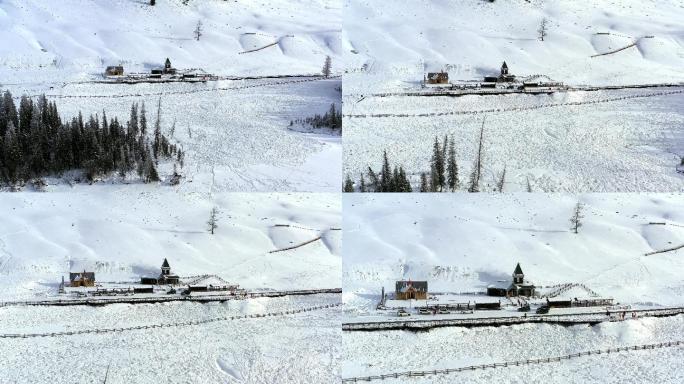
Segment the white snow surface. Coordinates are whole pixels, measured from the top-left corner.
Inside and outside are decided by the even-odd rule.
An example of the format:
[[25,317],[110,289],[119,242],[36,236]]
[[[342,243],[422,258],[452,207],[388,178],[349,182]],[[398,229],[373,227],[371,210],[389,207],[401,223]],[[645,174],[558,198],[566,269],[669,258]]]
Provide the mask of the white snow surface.
[[[452,79],[481,79],[484,75],[497,74],[502,61],[506,60],[512,73],[520,76],[542,74],[570,84],[619,84],[684,82],[684,4],[676,0],[588,0],[584,1],[562,0],[551,1],[545,0],[477,1],[469,0],[392,0],[386,1],[346,0],[344,10],[344,29],[342,43],[349,82],[345,78],[345,92],[366,94],[372,91],[414,87],[422,80],[425,72],[446,70]],[[543,18],[548,19],[548,35],[542,42],[538,38],[538,29]],[[637,45],[613,54],[595,57],[591,56],[616,50],[633,43]]]
[[[520,263],[526,278],[538,286],[549,286],[562,283],[583,283],[603,297],[611,297],[622,304],[665,305],[681,305],[684,282],[680,273],[684,268],[684,249],[644,256],[649,252],[684,245],[684,200],[679,194],[587,194],[582,195],[521,193],[517,194],[344,194],[344,217],[343,296],[349,316],[374,313],[382,285],[387,292],[394,292],[394,281],[402,279],[428,280],[430,292],[484,292],[488,285],[500,280],[510,281],[516,263]],[[571,231],[569,220],[578,201],[584,204],[582,226],[577,235]]]
[[[460,188],[465,189],[476,155],[480,130],[484,122],[482,191],[492,191],[500,174],[506,168],[505,192],[526,191],[528,179],[534,192],[657,192],[684,191],[684,175],[676,170],[684,154],[684,96],[678,94],[626,99],[596,104],[539,107],[551,104],[593,101],[647,95],[660,91],[655,89],[558,93],[551,95],[521,95],[438,97],[370,97],[360,100],[352,96],[345,97],[345,114],[359,115],[376,114],[414,114],[470,111],[474,113],[445,116],[373,117],[353,117],[345,119],[344,148],[344,173],[357,179],[370,166],[377,172],[380,168],[384,149],[392,163],[403,166],[409,174],[415,191],[419,190],[421,172],[429,173],[433,142],[436,136],[442,143],[446,135],[454,144],[460,179]],[[499,112],[482,112],[491,109],[507,109]]]
[[[339,310],[334,308],[287,316],[214,322],[198,325],[123,332],[23,339],[0,339],[0,350],[3,354],[0,364],[0,383],[80,383],[95,380],[102,383],[108,368],[107,383],[141,383],[162,381],[166,383],[330,383],[339,381],[340,352],[341,348]],[[268,299],[264,298],[205,305],[192,303],[129,305],[118,304],[101,307],[0,307],[0,315],[3,319],[0,332],[46,332],[61,330],[94,329],[192,321],[220,317],[281,311],[339,303],[339,294]]]
[[[158,1],[155,6],[150,6],[149,1],[133,0],[100,1],[80,0],[44,1],[40,0],[11,0],[0,3],[0,41],[4,41],[0,48],[0,83],[8,81],[7,75],[33,81],[54,79],[57,73],[70,80],[102,75],[105,66],[123,64],[125,72],[146,72],[155,67],[162,66],[167,56],[176,68],[201,68],[208,72],[224,75],[320,74],[325,57],[329,54],[333,59],[333,65],[337,66],[341,57],[341,7],[338,0],[302,0],[295,2],[283,0],[257,1],[241,0],[237,1],[209,0],[183,2],[179,0]],[[198,21],[202,22],[202,35],[197,42],[193,34]],[[241,52],[262,47],[275,42],[276,45],[255,52],[239,54]],[[26,69],[37,69],[29,74]]]
[[[186,153],[183,182],[193,181],[198,189],[204,188],[216,191],[275,191],[338,192],[341,184],[341,139],[337,136],[294,132],[287,129],[290,121],[325,113],[333,103],[341,107],[341,81],[337,78],[305,82],[293,82],[302,79],[224,80],[204,83],[108,84],[92,83],[101,79],[105,66],[123,63],[125,72],[147,72],[162,65],[167,56],[177,69],[200,68],[217,75],[243,76],[320,74],[326,55],[332,56],[333,72],[340,63],[341,8],[335,1],[320,0],[252,2],[248,1],[191,1],[185,6],[180,0],[161,1],[153,7],[142,1],[127,0],[107,1],[68,0],[64,1],[0,1],[0,90],[10,90],[15,98],[44,94],[56,102],[62,119],[70,120],[80,112],[85,116],[106,113],[109,120],[115,117],[125,126],[133,103],[145,103],[148,122],[155,122],[157,102],[161,99],[162,131]],[[253,53],[237,54],[260,44],[259,39],[278,39],[280,44]],[[197,20],[202,20],[205,34],[199,41],[192,40],[192,31]],[[161,165],[160,175],[171,174],[171,163]]]
[[[96,186],[77,185],[69,191],[65,187],[49,193],[3,193],[0,199],[0,271],[3,300],[26,299],[55,295],[62,275],[68,280],[68,273],[85,269],[95,272],[97,281],[139,281],[140,276],[154,276],[159,273],[162,260],[167,257],[174,273],[183,276],[215,274],[232,283],[248,289],[302,289],[339,287],[341,266],[341,231],[331,230],[340,227],[341,205],[338,194],[251,194],[229,193],[207,195],[169,188],[161,189],[150,186]],[[208,233],[207,223],[212,206],[219,208],[218,227],[214,235]],[[302,243],[322,235],[320,240],[293,250],[274,253],[268,252]],[[285,224],[291,227],[274,227]]]
[[[684,245],[684,201],[680,194],[546,194],[528,193],[506,194],[481,193],[477,194],[345,194],[343,198],[344,219],[343,298],[345,305],[344,321],[388,320],[386,312],[375,311],[382,285],[391,298],[395,281],[400,279],[427,280],[430,292],[454,292],[437,297],[447,301],[487,301],[485,297],[476,297],[471,293],[485,291],[486,286],[499,280],[510,281],[516,263],[520,263],[526,278],[540,287],[561,283],[583,283],[603,297],[612,297],[618,302],[636,307],[682,305],[684,249],[644,256],[648,252]],[[349,331],[342,334],[342,377],[346,378],[414,371],[455,368],[520,360],[553,357],[591,350],[674,341],[680,341],[684,315],[675,317],[630,319],[620,322],[605,322],[594,326],[580,325],[567,327],[549,324],[528,324],[482,328],[448,327],[419,332],[395,330],[367,332]],[[684,349],[679,347],[595,355],[559,362],[383,380],[390,383],[679,383],[684,376],[681,365]],[[577,201],[585,204],[583,224],[578,234],[571,233],[569,219]],[[511,316],[510,311],[477,312],[477,316]],[[574,289],[562,295],[566,299],[587,293]]]

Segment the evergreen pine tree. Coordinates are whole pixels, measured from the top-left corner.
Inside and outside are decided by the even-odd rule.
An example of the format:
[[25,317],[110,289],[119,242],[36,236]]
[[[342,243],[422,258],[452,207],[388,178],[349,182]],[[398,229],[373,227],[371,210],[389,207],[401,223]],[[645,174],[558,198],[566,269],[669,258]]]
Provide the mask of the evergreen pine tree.
[[458,169],[455,152],[455,146],[453,137],[449,144],[448,158],[447,165],[447,184],[452,192],[459,188]]
[[354,189],[353,182],[350,177],[351,176],[347,175],[345,181],[343,188],[343,192],[354,192]]
[[421,181],[420,192],[429,192],[429,188],[427,179],[427,175],[423,172],[422,174],[421,172]]

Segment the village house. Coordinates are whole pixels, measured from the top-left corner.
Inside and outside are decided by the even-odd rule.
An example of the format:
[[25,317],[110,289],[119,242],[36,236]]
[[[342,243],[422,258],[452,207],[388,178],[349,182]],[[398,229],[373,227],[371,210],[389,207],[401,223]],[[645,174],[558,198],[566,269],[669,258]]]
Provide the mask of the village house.
[[524,274],[519,263],[518,262],[512,275],[512,282],[509,284],[501,281],[490,285],[487,288],[487,296],[504,296],[513,297],[520,296],[531,297],[536,295],[536,288],[534,284],[524,278]]
[[123,76],[124,74],[124,70],[123,66],[107,66],[105,72],[105,76]]
[[496,83],[508,83],[516,81],[516,76],[509,73],[509,69],[507,63],[504,61],[501,67],[499,76],[484,76],[484,84],[482,84],[482,87],[495,87]]
[[418,300],[426,300],[428,296],[428,285],[427,281],[413,281],[409,280],[407,281],[404,280],[396,282],[395,295],[395,299],[400,300],[409,300],[413,299]]
[[432,72],[428,73],[426,78],[425,83],[430,84],[447,84],[449,83],[449,79],[448,74],[449,73],[441,71],[439,72]]
[[86,272],[85,270],[82,272],[70,272],[69,276],[70,282],[70,287],[91,287],[95,285],[95,272]]
[[171,269],[167,259],[165,258],[162,263],[160,275],[156,278],[152,277],[141,277],[141,284],[148,285],[167,284],[172,285],[176,285],[180,283],[180,279],[178,275],[171,273]]

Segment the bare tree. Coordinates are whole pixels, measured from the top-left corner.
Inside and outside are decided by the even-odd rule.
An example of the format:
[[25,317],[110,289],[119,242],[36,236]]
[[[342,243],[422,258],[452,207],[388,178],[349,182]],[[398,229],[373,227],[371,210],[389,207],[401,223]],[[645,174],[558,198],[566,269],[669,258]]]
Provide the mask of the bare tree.
[[571,224],[571,230],[573,230],[575,234],[577,234],[579,229],[583,224],[582,223],[582,218],[584,218],[584,215],[582,213],[584,206],[581,202],[577,202],[577,203],[574,208],[573,214],[570,220]]
[[326,57],[322,71],[323,76],[327,78],[330,77],[332,68],[332,64],[330,56],[326,56]]
[[474,162],[473,169],[470,177],[468,191],[472,193],[480,191],[479,187],[482,170],[483,144],[483,136],[485,120],[484,118],[483,121],[480,132],[478,148],[477,152],[477,156]]
[[506,165],[504,165],[503,171],[500,173],[496,184],[497,190],[498,192],[502,193],[504,188],[506,173]]
[[548,32],[548,26],[547,28],[548,21],[545,17],[541,21],[539,29],[537,30],[540,41],[544,41],[544,38],[547,36]]
[[210,233],[213,235],[218,226],[217,221],[218,223],[218,216],[219,212],[217,208],[213,207],[210,213],[210,217],[207,223]]
[[196,40],[199,41],[201,36],[203,35],[202,30],[202,24],[201,20],[198,20],[196,27],[194,31],[194,35]]
[[526,178],[526,191],[529,193],[533,192],[529,177],[528,175]]

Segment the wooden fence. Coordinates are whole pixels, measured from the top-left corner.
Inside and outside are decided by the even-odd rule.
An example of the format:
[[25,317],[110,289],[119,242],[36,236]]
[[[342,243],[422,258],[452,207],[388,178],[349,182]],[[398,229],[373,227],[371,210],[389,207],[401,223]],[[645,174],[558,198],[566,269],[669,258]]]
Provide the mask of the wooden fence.
[[241,292],[236,294],[206,295],[189,295],[185,296],[175,295],[172,296],[162,295],[135,297],[136,296],[118,297],[105,297],[74,299],[65,299],[22,301],[0,302],[0,307],[13,306],[64,306],[83,305],[98,306],[110,304],[132,304],[173,302],[177,301],[206,303],[209,302],[219,302],[233,300],[242,300],[251,298],[268,297],[298,296],[320,294],[339,293],[343,292],[341,288],[329,288],[327,289],[272,291]]
[[256,314],[232,316],[226,316],[207,319],[173,323],[145,325],[117,328],[86,329],[82,330],[42,333],[18,334],[0,334],[0,338],[25,338],[48,337],[68,336],[72,335],[91,334],[97,334],[149,329],[164,328],[199,325],[223,321],[229,321],[245,319],[251,319],[283,316],[324,309],[337,307],[342,305],[342,303],[332,304],[296,309],[285,311]]
[[342,323],[342,331],[374,331],[397,330],[425,330],[433,328],[455,326],[466,327],[501,326],[528,323],[547,323],[566,326],[581,324],[594,325],[611,319],[607,314],[636,313],[640,317],[666,317],[684,314],[684,307],[670,307],[657,309],[617,310],[609,310],[605,312],[587,312],[567,314],[557,314],[501,317],[467,318],[456,318],[425,320],[401,320]]
[[467,366],[458,368],[446,369],[439,369],[423,371],[408,371],[393,373],[360,377],[343,378],[342,383],[355,383],[361,381],[368,381],[390,379],[406,377],[420,377],[432,375],[446,374],[495,368],[524,366],[526,365],[550,363],[586,356],[616,353],[629,351],[655,349],[680,346],[684,345],[684,341],[670,341],[660,343],[628,346],[586,351],[565,355],[545,358],[531,359]]
[[[193,89],[182,91],[170,91],[162,92],[140,93],[119,94],[111,95],[74,95],[52,94],[46,94],[46,98],[56,98],[60,99],[71,98],[81,98],[85,99],[94,98],[118,98],[162,96],[176,94],[190,94],[210,92],[223,91],[240,90],[253,88],[264,87],[317,81],[341,78],[341,76],[333,76],[327,77],[318,76],[314,77],[292,80],[266,82],[240,86],[232,87],[221,87],[197,89]],[[41,96],[40,94],[32,94],[27,96],[33,98]],[[18,99],[22,96],[15,96],[14,99]]]
[[546,108],[556,107],[589,105],[606,103],[625,100],[662,96],[678,94],[684,93],[684,89],[672,91],[664,91],[645,94],[632,95],[586,101],[567,102],[555,103],[549,103],[530,106],[525,106],[502,108],[494,108],[478,110],[443,111],[444,112],[406,113],[352,114],[345,114],[344,117],[351,118],[373,118],[396,117],[405,117],[409,118],[422,117],[431,117],[461,115],[474,115],[492,113],[520,111],[527,111]]

